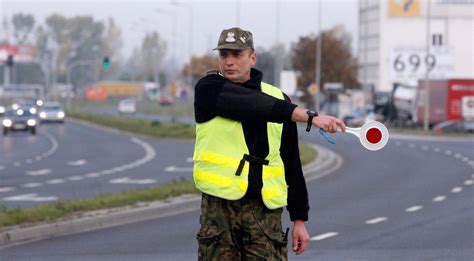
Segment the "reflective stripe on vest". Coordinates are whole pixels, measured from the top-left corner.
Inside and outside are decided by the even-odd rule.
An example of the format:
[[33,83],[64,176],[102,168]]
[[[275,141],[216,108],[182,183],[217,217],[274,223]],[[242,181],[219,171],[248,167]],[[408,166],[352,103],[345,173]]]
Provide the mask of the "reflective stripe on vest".
[[[196,141],[194,154],[193,158],[194,162],[194,168],[193,177],[197,188],[203,192],[214,196],[230,200],[236,200],[242,198],[246,193],[248,186],[249,165],[247,160],[252,160],[247,147],[241,123],[221,117],[216,117],[209,121],[196,125]],[[280,149],[283,124],[267,122],[267,132],[269,151],[266,161],[260,160],[262,164],[262,181],[263,185],[261,191],[264,204],[270,209],[282,207],[287,205],[287,187],[283,162],[280,156]],[[262,92],[282,100],[284,99],[283,93],[278,88],[262,82],[261,87]],[[240,171],[239,164],[242,167]]]

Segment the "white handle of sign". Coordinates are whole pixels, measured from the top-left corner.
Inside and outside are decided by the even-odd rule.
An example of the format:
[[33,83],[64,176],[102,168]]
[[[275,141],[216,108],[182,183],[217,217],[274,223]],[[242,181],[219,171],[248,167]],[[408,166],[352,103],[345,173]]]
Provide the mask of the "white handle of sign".
[[[374,151],[382,149],[387,143],[389,139],[389,134],[388,130],[385,125],[377,121],[371,121],[366,123],[360,128],[354,128],[346,127],[346,132],[352,134],[357,137],[361,143],[366,149]],[[338,129],[339,132],[342,132],[342,129]]]

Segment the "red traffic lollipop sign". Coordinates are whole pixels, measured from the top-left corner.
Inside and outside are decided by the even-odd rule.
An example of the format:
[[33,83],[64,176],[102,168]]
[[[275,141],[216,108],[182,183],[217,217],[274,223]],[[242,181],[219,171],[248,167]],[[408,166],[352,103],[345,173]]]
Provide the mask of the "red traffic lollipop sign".
[[346,132],[350,133],[358,137],[361,143],[366,149],[373,151],[382,149],[387,143],[389,139],[389,134],[388,130],[385,125],[377,121],[372,121],[365,124],[360,128],[352,128],[346,127]]

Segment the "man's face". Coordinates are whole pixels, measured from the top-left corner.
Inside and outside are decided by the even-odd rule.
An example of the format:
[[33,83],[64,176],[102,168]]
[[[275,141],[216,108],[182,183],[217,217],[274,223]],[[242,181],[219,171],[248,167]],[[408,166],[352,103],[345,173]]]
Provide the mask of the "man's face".
[[248,48],[244,50],[235,50],[225,49],[219,50],[219,63],[220,71],[223,73],[224,77],[234,82],[244,82],[250,79],[250,72],[251,68],[256,62],[256,55],[253,50]]

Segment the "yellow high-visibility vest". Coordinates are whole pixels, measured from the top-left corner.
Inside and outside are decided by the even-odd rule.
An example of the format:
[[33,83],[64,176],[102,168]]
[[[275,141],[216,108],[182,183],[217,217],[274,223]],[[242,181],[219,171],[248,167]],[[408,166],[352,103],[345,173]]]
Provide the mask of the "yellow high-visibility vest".
[[[267,132],[269,148],[268,156],[263,160],[250,155],[246,143],[241,122],[217,116],[208,122],[197,124],[195,149],[193,158],[194,162],[193,176],[196,187],[204,193],[229,200],[236,200],[242,198],[246,193],[248,186],[249,162],[255,162],[262,165],[262,181],[263,185],[261,193],[264,204],[270,209],[276,209],[287,205],[288,186],[286,185],[284,164],[280,156],[280,149],[283,124],[267,122]],[[282,100],[284,96],[280,89],[262,82],[261,87],[262,92]]]

